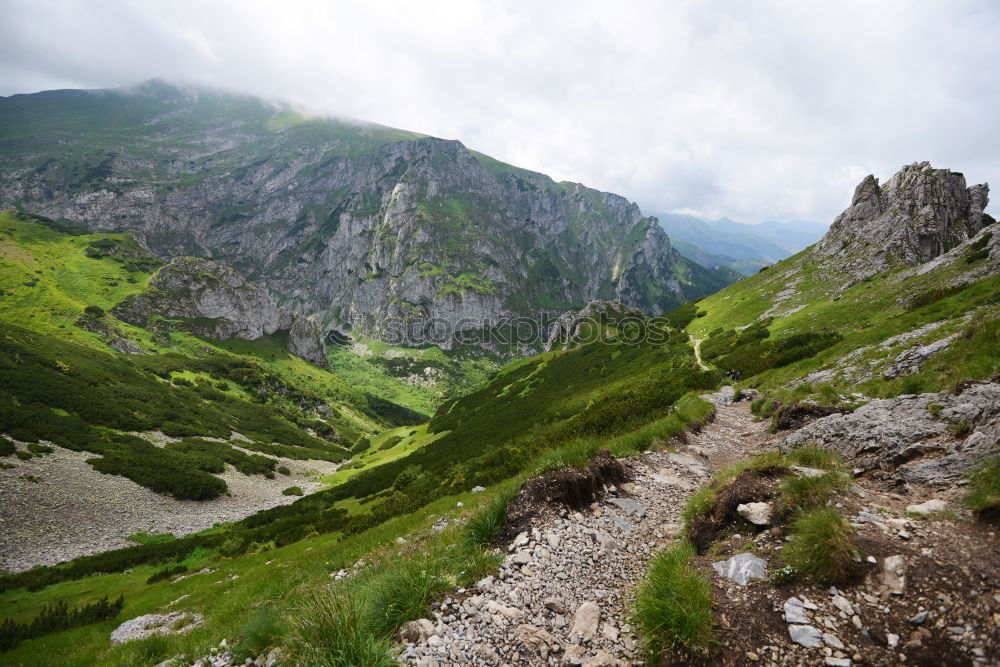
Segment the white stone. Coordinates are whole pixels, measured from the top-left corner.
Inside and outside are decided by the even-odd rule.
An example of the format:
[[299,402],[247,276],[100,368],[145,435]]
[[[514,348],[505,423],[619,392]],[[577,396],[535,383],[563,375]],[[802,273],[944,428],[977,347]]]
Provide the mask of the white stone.
[[754,502],[750,503],[737,505],[737,512],[739,515],[755,525],[770,525],[773,508],[771,504],[766,502]]
[[889,591],[893,594],[900,595],[904,592],[906,583],[906,562],[904,556],[900,555],[895,555],[884,558],[882,566],[882,583],[888,587]]
[[911,504],[906,507],[906,511],[909,513],[921,515],[927,515],[939,512],[944,512],[947,508],[947,502],[940,499],[931,499],[919,504]]
[[754,579],[766,579],[766,568],[767,562],[749,553],[740,553],[724,561],[718,561],[711,564],[717,573],[741,585],[745,585]]
[[600,620],[600,608],[595,601],[586,601],[579,606],[574,615],[573,623],[570,633],[570,638],[577,638],[583,641],[588,641],[592,639],[597,632]]
[[790,637],[792,641],[806,648],[815,648],[823,645],[822,633],[816,628],[810,625],[798,624],[791,624],[788,627]]

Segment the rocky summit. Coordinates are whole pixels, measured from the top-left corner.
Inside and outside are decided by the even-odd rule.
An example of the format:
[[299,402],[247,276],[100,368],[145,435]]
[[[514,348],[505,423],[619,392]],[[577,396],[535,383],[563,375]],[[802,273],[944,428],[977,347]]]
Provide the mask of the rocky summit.
[[817,254],[828,259],[827,263],[850,275],[853,280],[861,280],[900,265],[918,265],[932,260],[974,236],[993,220],[984,211],[988,203],[989,186],[985,183],[968,187],[963,174],[946,169],[935,169],[926,161],[904,166],[882,186],[874,175],[867,175],[856,188],[850,206],[834,220],[828,232],[815,247]]
[[227,263],[268,288],[287,308],[317,317],[321,329],[354,330],[394,342],[425,342],[431,324],[445,331],[433,341],[448,346],[456,331],[494,326],[508,319],[579,308],[595,298],[616,299],[654,315],[712,292],[739,278],[728,269],[707,269],[679,256],[658,224],[625,198],[508,165],[449,141],[366,124],[314,118],[252,98],[152,81],[130,89],[89,91],[67,90],[0,98],[0,208],[18,207],[101,231],[129,230],[161,259],[183,255],[206,256]]

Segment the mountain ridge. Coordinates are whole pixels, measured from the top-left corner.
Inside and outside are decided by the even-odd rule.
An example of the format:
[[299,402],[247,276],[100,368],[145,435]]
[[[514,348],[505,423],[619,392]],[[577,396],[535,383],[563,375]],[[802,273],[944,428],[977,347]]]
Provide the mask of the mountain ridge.
[[416,135],[378,126],[356,126],[337,120],[318,120],[251,98],[205,91],[193,96],[162,81],[136,87],[139,92],[79,91],[0,99],[0,172],[7,176],[0,188],[0,204],[86,224],[97,231],[130,230],[158,256],[197,255],[224,261],[275,293],[281,305],[304,315],[319,314],[324,331],[355,329],[376,337],[388,336],[387,321],[406,327],[415,322],[445,321],[450,329],[489,327],[514,318],[581,307],[594,298],[619,298],[654,315],[733,282],[731,274],[699,266],[675,252],[665,234],[625,198],[516,168],[465,148],[460,142]]

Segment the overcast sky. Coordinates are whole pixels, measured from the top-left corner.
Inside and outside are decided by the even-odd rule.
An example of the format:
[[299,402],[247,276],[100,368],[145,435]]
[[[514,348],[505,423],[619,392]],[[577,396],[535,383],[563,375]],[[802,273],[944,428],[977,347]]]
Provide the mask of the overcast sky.
[[922,160],[963,172],[971,182],[991,181],[1000,190],[1000,2],[984,1],[653,2],[582,1],[496,2],[316,2],[228,0],[0,0],[0,95],[65,87],[115,87],[157,77],[221,86],[297,103],[313,109],[458,140],[504,161],[628,196],[648,210],[679,211],[744,220],[803,218],[827,222],[848,204],[854,185],[868,172],[886,179],[902,164]]

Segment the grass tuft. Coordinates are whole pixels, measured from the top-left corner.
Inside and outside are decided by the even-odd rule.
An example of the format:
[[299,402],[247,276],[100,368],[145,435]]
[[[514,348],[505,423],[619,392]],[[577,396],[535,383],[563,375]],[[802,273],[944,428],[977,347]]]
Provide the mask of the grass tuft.
[[436,597],[453,587],[448,578],[440,575],[445,571],[444,557],[423,555],[401,560],[391,568],[382,569],[361,583],[367,608],[372,610],[368,624],[372,632],[381,637],[390,637],[403,622],[423,617]]
[[823,508],[804,513],[792,523],[791,539],[782,551],[783,557],[795,570],[822,584],[834,584],[845,583],[851,580],[857,571],[855,558],[858,551],[852,540],[853,531],[849,524],[834,508]]
[[672,547],[659,553],[650,563],[644,579],[639,585],[633,617],[635,625],[640,629],[653,660],[667,649],[704,650],[713,639],[712,598],[708,579],[694,570],[691,564],[695,549],[688,541],[680,541]]
[[240,638],[233,649],[234,659],[234,664],[243,664],[247,658],[254,658],[263,654],[268,650],[276,645],[284,633],[284,625],[283,618],[274,607],[267,606],[260,609],[250,618],[240,631]]
[[467,541],[476,546],[488,548],[492,546],[498,534],[505,524],[508,508],[519,490],[516,485],[502,491],[473,515],[465,525],[464,536]]
[[790,464],[826,470],[836,470],[842,465],[843,461],[842,457],[834,451],[813,446],[804,446],[792,450],[786,453],[785,457]]
[[790,475],[781,481],[779,488],[783,502],[788,509],[806,509],[823,505],[831,496],[834,490],[846,488],[847,480],[845,476],[837,472],[829,472],[823,475],[814,477],[802,475]]
[[969,508],[980,515],[993,517],[1000,516],[1000,457],[994,457],[975,470],[969,477],[969,486],[964,501]]
[[288,643],[291,651],[290,664],[301,664],[316,667],[392,667],[396,664],[390,653],[392,646],[389,639],[372,634],[358,609],[359,601],[341,592],[316,593],[304,602],[292,618],[292,641]]

